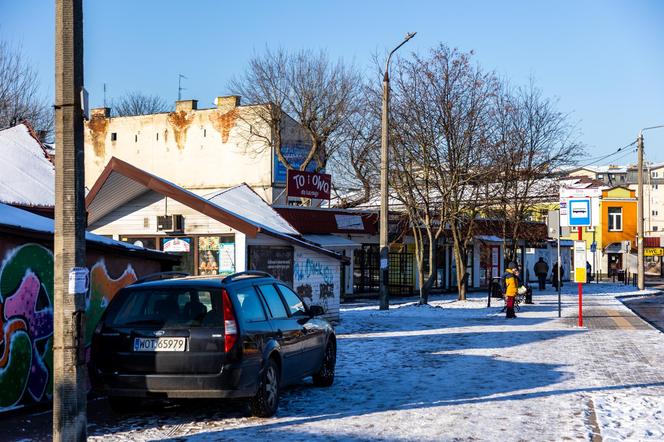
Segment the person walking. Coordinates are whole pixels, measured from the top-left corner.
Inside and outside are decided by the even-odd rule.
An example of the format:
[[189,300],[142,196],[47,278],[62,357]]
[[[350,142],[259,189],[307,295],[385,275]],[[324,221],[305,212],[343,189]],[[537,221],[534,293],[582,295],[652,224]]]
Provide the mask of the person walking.
[[515,311],[515,299],[517,295],[519,286],[520,286],[518,266],[516,262],[510,262],[505,273],[502,278],[503,291],[505,299],[506,313],[506,319],[516,318]]
[[552,273],[552,284],[555,289],[558,290],[559,286],[562,287],[563,285],[562,281],[564,276],[564,270],[560,264],[556,261],[553,266]]
[[534,267],[534,272],[538,278],[539,286],[539,290],[545,290],[546,286],[546,278],[548,274],[549,266],[541,256],[538,261]]

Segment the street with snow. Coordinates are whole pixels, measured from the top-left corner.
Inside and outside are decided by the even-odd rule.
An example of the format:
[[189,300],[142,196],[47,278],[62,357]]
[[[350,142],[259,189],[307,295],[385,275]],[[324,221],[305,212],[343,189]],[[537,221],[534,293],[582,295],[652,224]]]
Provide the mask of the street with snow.
[[[664,374],[660,368],[664,357],[664,336],[626,308],[617,297],[644,294],[625,286],[602,284],[585,286],[585,328],[576,327],[576,283],[564,285],[562,319],[557,318],[557,297],[551,289],[534,294],[535,305],[524,305],[515,320],[506,320],[500,312],[502,301],[496,299],[488,309],[485,294],[472,294],[466,302],[455,301],[452,295],[435,297],[430,306],[416,306],[414,302],[399,301],[388,311],[379,311],[374,301],[342,305],[341,322],[337,327],[338,345],[337,379],[331,388],[317,389],[308,381],[284,391],[276,418],[262,419],[251,417],[241,404],[198,401],[169,404],[153,404],[141,413],[117,417],[108,412],[103,398],[91,402],[89,429],[90,440],[188,440],[192,441],[321,440],[478,440],[499,441],[522,440],[664,440]],[[20,425],[16,436],[31,437]]]

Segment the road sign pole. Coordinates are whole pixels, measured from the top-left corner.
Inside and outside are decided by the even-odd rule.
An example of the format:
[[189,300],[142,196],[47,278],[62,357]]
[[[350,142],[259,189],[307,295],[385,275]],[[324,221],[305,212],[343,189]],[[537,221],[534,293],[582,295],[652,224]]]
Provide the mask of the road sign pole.
[[[583,289],[583,285],[580,281],[578,284],[578,326],[583,328],[583,311],[582,307]],[[579,241],[583,240],[582,235],[583,227],[579,226],[578,229],[578,239]],[[575,267],[577,267],[581,264],[575,262]]]

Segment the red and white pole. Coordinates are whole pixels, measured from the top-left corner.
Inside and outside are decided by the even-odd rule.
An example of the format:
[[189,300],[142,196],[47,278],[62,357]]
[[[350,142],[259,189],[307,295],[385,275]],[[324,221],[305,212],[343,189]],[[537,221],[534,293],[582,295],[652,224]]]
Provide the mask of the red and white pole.
[[[582,306],[583,290],[583,285],[580,281],[578,284],[578,326],[583,328],[583,310]],[[583,240],[582,233],[583,227],[579,226],[578,229],[578,239],[579,241]],[[577,267],[581,264],[575,263],[575,267]]]

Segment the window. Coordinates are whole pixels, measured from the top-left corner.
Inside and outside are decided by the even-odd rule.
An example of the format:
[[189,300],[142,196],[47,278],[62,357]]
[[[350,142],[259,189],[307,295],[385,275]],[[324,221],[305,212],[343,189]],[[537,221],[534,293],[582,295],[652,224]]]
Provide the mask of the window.
[[301,299],[289,288],[281,284],[278,285],[280,291],[283,296],[290,311],[291,316],[306,316],[306,310],[304,305]]
[[658,172],[654,171],[656,172],[652,172],[652,177],[656,178],[657,176],[658,178]]
[[206,129],[204,129],[203,132],[203,137],[206,137]]
[[652,226],[653,231],[658,231],[658,226]]
[[608,231],[622,231],[622,208],[618,207],[608,207]]
[[267,304],[270,311],[271,317],[276,319],[288,317],[287,311],[279,294],[274,286],[270,284],[258,286]]
[[117,133],[113,132],[115,133],[111,133],[111,141],[116,141],[117,139]]
[[135,142],[139,141],[138,140],[138,136],[136,134],[135,136]]
[[602,174],[598,174],[597,177],[599,179],[603,179],[604,177],[604,175]]
[[156,135],[156,139],[158,142],[159,138],[159,134],[157,131]]
[[625,182],[625,176],[621,175],[620,178],[620,182]]
[[121,297],[108,314],[108,321],[115,326],[137,325],[146,324],[158,326],[216,327],[223,325],[223,320],[219,310],[219,306],[212,301],[220,296],[214,296],[208,291],[193,289],[189,290],[163,289],[149,290],[128,290],[122,293]]
[[653,189],[656,190],[658,189],[658,185],[656,183],[654,186],[653,184]]
[[236,297],[240,304],[243,318],[246,321],[250,322],[263,321],[267,319],[262,304],[256,291],[252,285],[248,287],[241,288],[236,291]]
[[652,214],[653,216],[657,216],[658,215],[658,211],[656,210],[652,210]]

